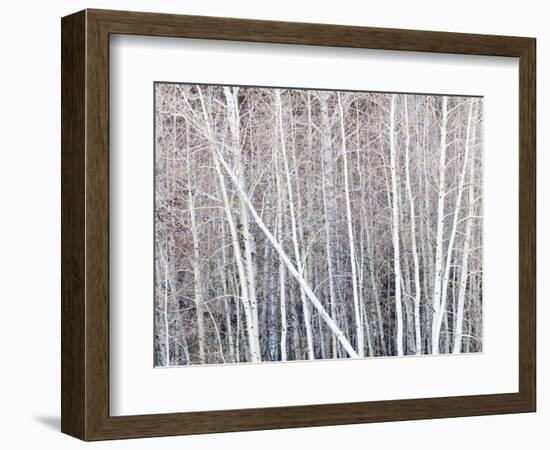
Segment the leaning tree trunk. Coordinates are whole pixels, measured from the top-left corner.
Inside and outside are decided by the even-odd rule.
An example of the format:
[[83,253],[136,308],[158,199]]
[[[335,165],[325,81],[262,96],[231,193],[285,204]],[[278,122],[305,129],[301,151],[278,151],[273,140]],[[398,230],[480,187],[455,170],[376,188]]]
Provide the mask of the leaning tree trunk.
[[263,233],[277,252],[289,271],[299,284],[307,297],[328,326],[337,337],[340,343],[350,357],[357,358],[358,354],[330,316],[325,310],[321,303],[296,267],[292,263],[280,244],[266,226],[247,195],[239,184],[235,175],[229,166],[224,160],[218,151],[217,158],[236,188],[240,196],[247,205],[258,226]]
[[223,173],[219,162],[215,140],[212,135],[212,130],[203,96],[200,88],[198,88],[205,124],[205,128],[204,133],[209,142],[214,168],[218,179],[223,200],[226,217],[230,230],[232,245],[234,253],[241,290],[241,298],[245,312],[250,358],[251,362],[260,362],[261,360],[259,341],[255,326],[257,321],[254,318],[248,295],[248,283],[244,268],[240,245],[237,232],[237,228],[234,220],[230,201]]
[[[241,199],[240,203],[241,241],[244,247],[243,252],[247,279],[248,291],[248,296],[253,324],[252,331],[254,335],[253,339],[258,342],[257,352],[261,355],[259,343],[259,331],[258,312],[256,288],[256,277],[257,271],[255,255],[255,238],[250,229],[248,213],[248,209]],[[246,184],[240,139],[240,117],[238,103],[238,88],[229,89],[231,88],[224,87],[224,92],[226,99],[227,114],[230,133],[230,141],[232,146],[236,172],[241,187],[246,191]]]
[[[281,154],[282,154],[284,170],[286,178],[286,187],[289,204],[289,209],[291,225],[291,230],[296,266],[303,279],[303,266],[299,244],[293,193],[287,156],[285,139],[283,131],[282,103],[279,89],[275,91],[275,104],[277,112]],[[308,359],[312,360],[315,359],[311,319],[310,307],[305,294],[303,287],[300,287],[300,295],[304,317],[304,323],[306,331],[307,351]]]

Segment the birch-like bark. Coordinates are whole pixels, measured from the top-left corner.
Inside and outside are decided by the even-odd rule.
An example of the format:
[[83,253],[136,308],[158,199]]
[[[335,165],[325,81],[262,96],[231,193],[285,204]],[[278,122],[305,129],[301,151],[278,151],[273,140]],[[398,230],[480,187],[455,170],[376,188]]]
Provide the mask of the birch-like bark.
[[443,247],[443,235],[445,215],[445,207],[446,183],[445,179],[446,165],[446,154],[447,144],[446,140],[447,128],[447,97],[442,96],[442,112],[440,142],[439,175],[437,221],[435,271],[433,306],[432,336],[432,354],[439,354],[439,349],[440,331],[441,323],[439,319],[440,315],[442,297],[442,293]]
[[405,148],[405,170],[407,190],[409,199],[410,215],[411,248],[413,257],[415,294],[414,297],[414,315],[415,337],[416,355],[422,354],[422,343],[420,317],[420,300],[421,296],[420,277],[420,268],[419,259],[416,241],[416,215],[414,198],[411,185],[410,174],[409,154],[410,144],[409,113],[407,103],[407,95],[403,97],[404,106],[405,128],[406,137]]
[[351,270],[352,274],[352,286],[354,309],[356,326],[357,346],[358,353],[360,357],[364,357],[365,353],[364,349],[365,341],[363,330],[363,320],[358,289],[357,271],[355,251],[355,246],[352,222],[349,187],[347,159],[346,136],[345,132],[344,115],[340,93],[337,94],[340,117],[340,126],[342,145],[342,153],[344,180],[344,188],[347,226],[349,245]]
[[403,317],[401,291],[402,282],[401,275],[400,259],[399,218],[399,208],[397,170],[397,151],[395,139],[395,112],[396,94],[392,94],[391,98],[390,121],[389,138],[390,136],[390,163],[392,196],[392,242],[394,255],[393,259],[395,283],[396,332],[396,346],[398,356],[403,356]]
[[[286,275],[284,262],[281,260],[279,263],[279,296],[280,316],[281,328],[280,347],[281,361],[286,361],[288,357],[287,354],[287,337],[288,329],[286,305]],[[283,188],[283,184],[281,180],[280,167],[278,154],[274,146],[273,159],[275,163],[275,178],[277,194],[277,216],[276,220],[277,224],[277,231],[279,242],[282,242],[284,238],[284,213],[283,200],[285,193]]]
[[[367,248],[367,266],[369,273],[370,283],[375,302],[378,326],[378,332],[381,351],[383,356],[387,355],[385,332],[384,331],[384,320],[383,320],[379,288],[379,284],[377,281],[375,266],[374,262],[375,254],[373,243],[372,242],[373,238],[368,231],[367,234],[366,242]],[[370,217],[374,215],[373,194],[373,188],[372,181],[373,175],[371,174],[368,178],[367,186],[370,193],[369,200],[369,207],[367,213],[367,219],[373,230],[374,230],[374,222]],[[372,167],[372,160],[369,156],[368,162],[370,167]]]
[[444,270],[442,283],[440,308],[438,312],[436,325],[438,332],[441,328],[441,326],[446,313],[447,294],[449,283],[449,277],[457,229],[465,178],[467,171],[470,147],[470,136],[472,123],[473,105],[474,99],[472,98],[469,103],[469,109],[467,131],[464,160],[457,191],[457,197],[454,211],[451,231],[448,243],[447,254]]
[[204,312],[204,301],[202,293],[202,278],[200,264],[200,259],[199,242],[195,212],[194,198],[190,189],[188,192],[188,206],[193,243],[193,260],[192,262],[194,278],[194,300],[197,318],[197,331],[199,350],[199,355],[200,363],[203,364],[206,362],[205,349]]
[[[373,343],[368,305],[367,297],[365,295],[366,284],[365,279],[365,269],[368,264],[367,261],[372,255],[366,250],[369,231],[363,220],[359,220],[359,259],[357,260],[359,293],[361,314],[365,331],[365,335],[367,344],[367,356],[375,356],[375,344]],[[358,176],[358,185],[360,192],[360,206],[358,209],[360,218],[366,217],[366,196],[367,194],[364,179],[363,161],[362,156],[364,151],[361,145],[361,132],[359,106],[355,101],[356,113],[355,133],[356,135],[355,145],[356,159],[356,169]]]
[[[281,330],[280,347],[281,361],[287,361],[287,332],[288,326],[287,322],[286,301],[286,278],[284,262],[281,261],[279,265],[279,296],[280,294],[279,302],[280,304]],[[279,241],[281,242],[283,238],[283,221],[281,216],[278,223],[279,230]]]
[[[256,280],[257,268],[256,263],[255,236],[251,233],[249,224],[248,209],[241,199],[240,204],[240,227],[242,239],[243,249],[247,279],[248,291],[248,296],[253,324],[252,332],[254,333],[253,339],[259,343],[259,331],[258,312],[256,288]],[[240,116],[238,104],[238,88],[232,88],[224,87],[224,92],[226,100],[228,122],[230,133],[230,140],[234,158],[236,174],[242,189],[246,191],[246,182],[242,157],[242,152],[240,138]],[[258,344],[258,352],[261,351]]]
[[343,333],[325,310],[321,303],[305,281],[301,274],[291,261],[284,251],[280,244],[266,226],[254,207],[247,195],[242,189],[234,173],[218,152],[217,155],[219,161],[230,178],[241,197],[247,205],[258,226],[263,233],[277,252],[289,271],[297,281],[307,297],[316,309],[333,333],[335,333],[340,343],[344,348],[350,357],[357,359],[358,355]]
[[[464,315],[464,308],[469,272],[469,261],[472,233],[472,224],[475,213],[475,202],[474,177],[475,159],[472,153],[469,163],[468,213],[465,232],[461,266],[461,272],[454,330],[453,353],[460,353],[462,348],[463,323]],[[466,155],[470,153],[469,149],[472,145],[471,141],[475,141],[476,134],[475,121],[472,127],[472,135],[471,137],[468,128],[466,141],[465,145],[468,149]],[[469,127],[476,114],[472,112],[473,105],[471,103],[470,110]]]
[[369,93],[283,90],[166,83],[156,87],[155,225],[156,229],[155,365],[168,365],[274,361],[372,356],[482,351],[483,286],[482,229],[480,142],[481,104],[476,98],[469,115],[469,98]]
[[[286,189],[288,198],[291,227],[292,240],[293,244],[296,263],[301,278],[303,278],[303,266],[299,244],[293,192],[287,155],[285,138],[283,128],[282,105],[280,90],[276,88],[275,93],[275,105],[277,113],[280,142],[280,147],[285,175],[286,181]],[[306,298],[305,290],[301,285],[300,290],[300,295],[304,317],[304,323],[306,331],[307,353],[308,359],[312,360],[315,359],[313,340],[310,308]]]
[[[159,247],[160,254],[162,259],[164,263],[164,284],[163,307],[164,336],[165,353],[165,357],[164,366],[171,366],[170,353],[170,338],[169,313],[168,309],[169,305],[168,286],[168,270],[169,270],[167,258],[163,253],[161,248]],[[167,249],[167,240],[165,240],[166,246]]]
[[[336,321],[336,298],[334,282],[334,266],[331,243],[331,224],[330,217],[336,215],[335,187],[334,172],[334,159],[332,154],[331,131],[327,100],[328,96],[326,93],[320,93],[319,97],[321,117],[322,137],[321,151],[322,153],[322,163],[321,167],[322,177],[322,183],[323,209],[325,224],[325,246],[329,288],[329,299],[331,315]],[[338,358],[338,343],[335,335],[332,335],[331,344],[333,358]],[[311,99],[308,95],[308,109],[309,121],[311,124]]]
[[251,362],[260,362],[261,360],[259,339],[253,314],[248,295],[248,281],[246,276],[236,227],[222,169],[221,169],[217,153],[216,145],[212,134],[212,130],[201,89],[198,88],[205,124],[205,134],[209,142],[213,163],[217,176],[221,190],[226,217],[230,230],[232,241],[232,245],[235,257],[235,263],[237,267],[241,290],[241,298],[245,314],[248,338],[250,358]]
[[[193,253],[193,258],[192,263],[194,279],[194,301],[197,319],[197,333],[199,349],[199,360],[201,364],[206,364],[205,345],[204,310],[204,301],[202,292],[203,288],[202,277],[200,265],[200,256],[198,230],[196,218],[195,205],[195,195],[191,186],[188,185],[188,207],[192,239]],[[190,182],[191,179],[189,143],[189,131],[186,125],[186,140],[188,149],[187,154],[187,178]],[[223,358],[223,350],[222,355]]]
[[225,322],[227,343],[229,355],[229,360],[233,363],[238,362],[236,358],[236,352],[233,333],[233,327],[231,317],[231,306],[228,297],[228,273],[227,250],[226,237],[225,224],[223,217],[220,221],[221,235],[221,264],[219,268],[220,279],[222,287],[222,291],[225,313]]

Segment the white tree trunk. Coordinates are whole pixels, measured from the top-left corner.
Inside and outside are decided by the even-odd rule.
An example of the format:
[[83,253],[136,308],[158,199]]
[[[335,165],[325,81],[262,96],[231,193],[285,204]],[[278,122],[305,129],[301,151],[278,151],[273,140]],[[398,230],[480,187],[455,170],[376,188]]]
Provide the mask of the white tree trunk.
[[[303,267],[298,237],[293,192],[290,176],[285,139],[283,129],[282,104],[280,90],[275,89],[275,101],[278,119],[280,146],[286,179],[286,187],[289,204],[289,209],[291,224],[291,231],[296,263],[300,275],[303,279]],[[300,287],[300,294],[304,316],[304,323],[306,331],[307,351],[308,359],[313,360],[315,357],[313,343],[313,337],[311,325],[311,314],[310,310],[303,287]]]
[[227,220],[229,226],[235,258],[241,289],[241,298],[245,314],[248,338],[250,357],[251,362],[261,362],[260,348],[258,334],[255,329],[256,322],[254,319],[248,295],[248,281],[245,273],[237,231],[227,190],[217,154],[216,144],[212,135],[211,127],[202,93],[200,88],[198,88],[200,98],[205,122],[205,135],[210,142],[210,147],[213,162],[220,186]]
[[393,94],[391,98],[390,121],[390,165],[392,193],[392,241],[394,253],[393,261],[394,265],[395,287],[396,329],[397,327],[396,338],[396,346],[398,356],[403,356],[403,326],[401,288],[402,281],[401,277],[400,256],[399,221],[399,208],[397,172],[397,152],[395,140],[395,103],[397,95]]
[[357,359],[358,355],[344,335],[330,316],[325,310],[321,303],[284,251],[280,244],[266,226],[246,194],[241,188],[235,175],[231,169],[218,152],[217,155],[219,161],[235,186],[239,194],[248,206],[250,211],[258,226],[273,246],[288,269],[304,291],[306,295],[331,330],[337,337],[339,341],[350,357]]
[[[286,276],[284,263],[281,259],[279,263],[279,297],[281,330],[280,347],[281,361],[287,361],[287,340],[288,328],[286,306]],[[277,195],[277,231],[279,242],[282,242],[284,238],[284,217],[283,198],[285,194],[281,180],[280,167],[278,156],[278,153],[274,148],[273,153],[273,158],[275,165],[275,176]]]
[[[190,220],[190,225],[192,237],[193,255],[192,263],[194,278],[194,298],[197,320],[197,331],[199,350],[199,360],[201,364],[206,364],[205,347],[204,309],[203,307],[204,303],[202,292],[203,287],[201,270],[200,265],[200,256],[198,232],[196,218],[194,193],[189,185],[188,187],[188,208]],[[187,159],[187,177],[191,181],[190,158],[189,146],[188,146]],[[189,142],[189,134],[188,127],[186,127],[187,143]],[[175,138],[174,140],[174,146],[176,146]],[[223,359],[223,350],[221,353]]]
[[[250,310],[253,322],[253,326],[254,340],[259,342],[259,331],[258,312],[256,288],[256,276],[257,272],[255,252],[255,239],[250,230],[248,213],[248,209],[242,200],[240,202],[240,210],[241,232],[247,279],[248,291],[248,297],[250,304]],[[246,192],[246,182],[243,163],[242,162],[242,151],[240,141],[240,117],[238,105],[238,88],[232,88],[224,87],[224,92],[226,99],[228,123],[230,132],[231,141],[237,176],[242,189]],[[258,352],[260,351],[258,344]]]
[[471,132],[474,98],[470,99],[466,141],[464,159],[459,184],[457,188],[457,197],[453,217],[451,232],[448,243],[447,256],[443,276],[443,281],[440,307],[437,318],[437,325],[438,329],[441,329],[442,322],[446,313],[447,291],[448,293],[449,278],[455,239],[457,231],[458,221],[464,187],[464,182],[467,171],[470,147],[470,136]]
[[193,259],[192,263],[194,276],[194,300],[197,318],[197,332],[199,348],[199,355],[200,363],[203,364],[206,362],[205,347],[204,314],[202,288],[202,279],[201,270],[199,262],[200,261],[199,242],[195,212],[194,199],[191,190],[188,191],[188,205],[193,243]]
[[[469,275],[469,258],[472,234],[472,223],[475,212],[475,204],[474,175],[475,159],[472,153],[469,161],[468,216],[467,216],[461,267],[461,275],[459,285],[459,289],[454,330],[453,353],[460,353],[462,346],[464,308],[467,284]],[[470,152],[471,141],[476,139],[475,114],[472,118],[473,113],[471,103],[468,129],[467,133],[465,159]],[[473,120],[472,130],[472,136],[470,136],[470,125]]]
[[352,287],[354,307],[356,327],[357,345],[358,354],[361,358],[365,356],[364,348],[365,342],[363,328],[363,318],[361,312],[361,308],[358,290],[357,269],[356,264],[355,247],[352,222],[349,188],[348,174],[346,141],[345,134],[344,116],[340,93],[338,93],[338,104],[340,115],[340,123],[342,146],[343,169],[347,228],[350,252],[350,258],[352,277]]
[[[374,262],[375,256],[375,251],[374,251],[372,231],[367,230],[367,236],[366,241],[368,258],[367,256],[367,269],[369,272],[371,291],[372,290],[375,302],[377,316],[379,340],[382,354],[384,356],[388,355],[387,354],[385,333],[384,330],[384,321],[382,315],[379,288],[376,276],[376,270]],[[368,223],[374,227],[374,223],[371,217],[372,217],[374,209],[372,192],[373,192],[372,180],[373,176],[371,172],[368,178],[367,188],[371,194],[369,197],[369,204],[366,215],[369,218]],[[367,165],[372,166],[372,160],[369,156]]]
[[[368,296],[365,298],[366,281],[365,270],[368,265],[367,261],[372,255],[367,251],[369,238],[368,221],[364,220],[360,220],[358,225],[359,243],[359,255],[357,260],[358,274],[358,280],[361,315],[365,331],[365,335],[367,346],[367,356],[375,356],[375,345],[372,338],[370,319],[370,315],[368,307]],[[356,101],[356,118],[355,131],[356,137],[355,141],[356,165],[356,169],[358,176],[358,187],[360,191],[360,205],[357,209],[357,214],[362,218],[367,217],[366,202],[367,189],[364,182],[364,164],[362,157],[364,152],[361,145],[361,132],[359,107]],[[369,294],[374,295],[371,291]]]
[[[165,337],[164,341],[165,347],[165,366],[170,366],[170,342],[169,319],[169,315],[168,308],[169,304],[168,297],[168,270],[169,270],[167,258],[162,252],[162,248],[158,248],[161,254],[161,259],[163,260],[165,269],[164,274],[164,284],[163,307],[164,331]],[[166,248],[167,246],[167,239],[166,242]]]
[[[331,244],[331,222],[330,217],[337,214],[335,198],[334,163],[331,147],[331,132],[326,93],[321,93],[319,97],[321,117],[322,137],[322,163],[321,167],[322,179],[322,183],[323,208],[325,223],[325,236],[326,240],[325,245],[327,265],[329,289],[329,299],[331,316],[336,320],[336,296],[334,282],[334,265]],[[338,341],[333,333],[331,341],[332,354],[333,358],[338,358]],[[311,116],[311,104],[310,97],[308,97],[308,110],[310,126],[312,121]]]
[[230,304],[228,300],[227,283],[228,283],[227,276],[228,271],[227,268],[226,245],[225,224],[223,218],[220,222],[221,234],[221,254],[222,252],[221,266],[219,271],[222,285],[225,311],[226,315],[226,326],[230,361],[234,363],[238,362],[236,358],[235,347],[233,333],[233,327],[231,319],[231,311]]
[[446,152],[447,144],[446,140],[447,128],[447,97],[442,96],[442,116],[440,142],[439,177],[438,200],[436,246],[435,277],[434,284],[433,312],[432,331],[432,354],[439,354],[440,326],[439,318],[441,306],[442,294],[441,296],[442,284],[443,256],[443,236],[445,213],[445,200],[446,188],[445,184],[446,162]]
[[339,358],[420,354],[481,351],[483,335],[481,187],[480,141],[481,103],[470,98],[328,91],[300,91],[168,83],[156,85],[155,222],[156,232],[155,365],[167,365],[300,360],[311,358]]
[[404,96],[404,105],[405,127],[406,136],[405,151],[405,168],[407,191],[409,199],[410,211],[410,220],[411,248],[413,257],[415,294],[414,297],[414,315],[415,337],[416,355],[422,354],[422,343],[420,319],[420,300],[421,296],[420,277],[420,267],[416,239],[416,219],[415,204],[411,185],[409,161],[410,138],[409,121],[409,115],[407,103],[407,96]]
[[[285,266],[282,260],[279,265],[279,282],[280,300],[279,298],[280,305],[281,327],[280,352],[281,352],[281,361],[287,361],[287,330],[288,326],[287,323],[286,300],[286,283]],[[279,241],[282,241],[283,237],[283,220],[281,215],[278,225],[279,229]]]
[[251,310],[250,303],[248,297],[248,286],[241,254],[240,246],[235,223],[232,215],[230,203],[222,172],[216,157],[214,154],[213,160],[220,184],[224,203],[224,208],[226,212],[226,219],[229,225],[236,266],[241,288],[241,298],[245,314],[251,363],[252,362],[261,362],[259,341],[256,333],[254,330],[255,324]]

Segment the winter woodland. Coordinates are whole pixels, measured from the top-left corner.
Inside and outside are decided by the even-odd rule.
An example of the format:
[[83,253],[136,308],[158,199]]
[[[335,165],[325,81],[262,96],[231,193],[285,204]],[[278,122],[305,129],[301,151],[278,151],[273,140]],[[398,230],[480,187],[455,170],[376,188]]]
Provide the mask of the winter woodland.
[[155,83],[155,366],[169,366],[481,352],[482,348],[483,275],[482,270],[482,98],[469,97]]

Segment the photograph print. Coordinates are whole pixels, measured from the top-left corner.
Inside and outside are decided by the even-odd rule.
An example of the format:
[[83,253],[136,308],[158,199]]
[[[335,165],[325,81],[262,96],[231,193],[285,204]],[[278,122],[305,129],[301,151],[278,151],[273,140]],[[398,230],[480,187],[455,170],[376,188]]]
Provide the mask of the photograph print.
[[154,304],[154,366],[159,367],[471,353],[483,352],[482,166],[483,98],[469,96],[235,86],[158,82],[154,84],[155,131]]

